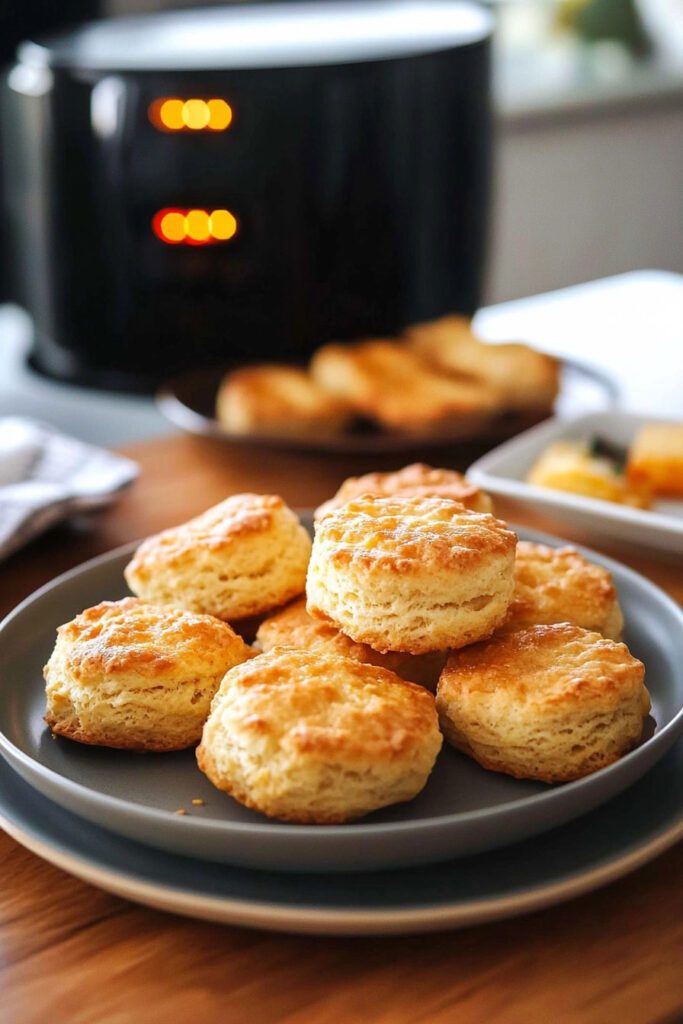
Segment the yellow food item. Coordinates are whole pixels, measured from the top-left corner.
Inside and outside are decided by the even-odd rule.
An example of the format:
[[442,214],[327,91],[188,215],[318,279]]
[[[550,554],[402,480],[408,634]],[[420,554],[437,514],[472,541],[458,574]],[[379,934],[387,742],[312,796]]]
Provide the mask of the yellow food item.
[[552,444],[544,451],[528,473],[527,480],[531,484],[645,509],[650,508],[650,488],[643,483],[630,480],[619,470],[615,462],[604,456],[592,455],[586,446],[579,442],[560,441]]
[[648,486],[657,494],[676,496],[683,496],[683,423],[650,423],[644,425],[637,434],[630,448],[627,466],[627,476],[632,486],[637,487]]

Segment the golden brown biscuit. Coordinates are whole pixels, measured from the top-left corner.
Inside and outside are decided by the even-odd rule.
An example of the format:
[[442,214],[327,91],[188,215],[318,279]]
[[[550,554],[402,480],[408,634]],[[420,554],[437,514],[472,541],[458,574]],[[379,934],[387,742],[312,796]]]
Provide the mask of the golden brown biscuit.
[[280,606],[303,591],[311,544],[310,537],[296,516],[279,496],[238,493],[181,526],[169,529],[144,541],[125,570],[125,578],[132,591],[143,599],[160,604],[172,604],[189,610],[208,613],[225,620],[235,620],[265,612]]
[[510,410],[550,409],[559,391],[559,361],[521,343],[490,344],[482,342],[473,332],[469,321],[461,316],[453,315],[411,327],[404,335],[413,350],[442,371],[482,382],[494,389],[501,405]]
[[207,615],[199,615],[178,609],[150,605],[132,597],[114,602],[105,602],[86,610],[58,629],[57,643],[44,672],[47,700],[46,722],[56,734],[84,743],[131,750],[168,751],[181,749],[198,742],[213,697],[227,670],[251,657],[253,653],[227,624]]
[[638,432],[629,451],[627,466],[628,479],[633,486],[648,488],[658,494],[673,496],[683,496],[683,423],[653,423],[645,424]]
[[348,821],[387,805],[411,799],[424,787],[442,743],[433,697],[426,689],[403,681],[385,669],[323,652],[276,648],[227,673],[212,706],[197,753],[198,765],[214,784],[250,808],[290,822],[328,824]]
[[611,639],[618,640],[623,628],[623,617],[611,573],[602,567],[590,562],[571,547],[555,548],[520,540],[517,545],[515,564],[515,590],[505,627],[515,629],[537,624],[568,622],[588,630],[594,630]]
[[504,621],[512,595],[516,536],[491,515],[470,511],[451,499],[413,497],[380,498],[365,494],[318,521],[306,585],[307,609],[313,617],[332,624],[359,643],[366,643],[380,652],[399,651],[415,654],[460,647],[490,635]]
[[387,429],[420,432],[438,431],[470,419],[486,418],[498,406],[496,397],[487,385],[472,380],[454,381],[435,373],[425,361],[401,343],[378,339],[351,344],[332,344],[322,347],[314,356],[310,367],[314,378],[321,387],[347,401],[361,414],[375,420]]
[[503,630],[490,640],[451,654],[438,685],[437,702],[442,730],[447,740],[486,768],[519,777],[558,783],[580,778],[619,759],[639,742],[650,705],[642,663],[631,656],[626,646],[567,623],[535,626],[516,631]]
[[437,469],[421,463],[413,463],[396,472],[384,473],[375,472],[346,479],[332,498],[316,509],[314,516],[319,519],[328,512],[337,509],[353,498],[368,493],[381,497],[392,496],[417,496],[450,498],[460,502],[468,508],[481,512],[493,512],[493,504],[490,496],[457,472],[449,469]]
[[228,374],[221,383],[216,402],[216,413],[219,421],[233,433],[295,436],[320,435],[333,435],[342,431],[351,419],[351,411],[342,401],[320,388],[307,371],[298,367],[274,364],[263,364],[238,369]]
[[256,635],[256,646],[263,651],[284,646],[304,650],[320,649],[335,655],[351,658],[360,662],[379,666],[393,672],[402,679],[419,684],[434,690],[446,659],[446,652],[439,651],[417,656],[395,652],[381,653],[364,644],[357,643],[334,627],[325,622],[314,619],[306,612],[306,599],[297,600],[261,623]]

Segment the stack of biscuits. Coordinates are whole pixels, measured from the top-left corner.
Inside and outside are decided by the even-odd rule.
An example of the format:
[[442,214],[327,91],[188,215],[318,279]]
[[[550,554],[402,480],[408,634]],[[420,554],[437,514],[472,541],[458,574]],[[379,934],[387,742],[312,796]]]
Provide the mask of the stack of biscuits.
[[385,338],[326,344],[318,349],[307,368],[272,363],[241,367],[224,376],[216,400],[216,418],[231,434],[295,438],[334,437],[362,426],[382,432],[427,436],[484,430],[499,417],[512,415],[534,421],[550,415],[559,387],[559,361],[520,343],[487,344],[477,337],[468,318],[453,315],[409,328],[400,339]]
[[[623,621],[611,575],[573,550],[522,542],[492,511],[491,499],[457,473],[414,464],[394,474],[371,474],[345,481],[336,495],[317,510],[314,542],[294,512],[277,495],[237,494],[185,524],[148,539],[138,548],[124,574],[135,596],[90,608],[59,629],[56,646],[45,670],[48,723],[54,734],[76,741],[124,749],[163,752],[197,745],[197,764],[215,786],[248,807],[280,820],[321,824],[342,823],[416,796],[425,786],[444,741],[491,770],[552,783],[579,778],[616,760],[639,742],[650,705],[642,665],[619,640]],[[253,646],[245,640],[247,619],[259,622]]]

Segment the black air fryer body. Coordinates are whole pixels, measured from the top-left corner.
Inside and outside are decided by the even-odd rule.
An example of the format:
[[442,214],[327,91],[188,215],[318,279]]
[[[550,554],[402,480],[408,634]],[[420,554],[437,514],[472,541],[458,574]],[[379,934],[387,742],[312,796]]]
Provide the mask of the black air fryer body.
[[[259,360],[304,360],[322,342],[387,334],[453,310],[473,312],[481,296],[489,190],[490,132],[489,89],[489,15],[479,8],[446,0],[388,3],[235,7],[106,21],[43,43],[23,45],[5,91],[4,117],[7,130],[8,201],[24,301],[35,322],[34,365],[64,379],[143,388],[181,368]],[[153,225],[166,210],[229,210],[238,226],[232,238],[203,244],[161,238]],[[233,114],[227,130],[166,130],[149,114],[166,98],[225,99]]]

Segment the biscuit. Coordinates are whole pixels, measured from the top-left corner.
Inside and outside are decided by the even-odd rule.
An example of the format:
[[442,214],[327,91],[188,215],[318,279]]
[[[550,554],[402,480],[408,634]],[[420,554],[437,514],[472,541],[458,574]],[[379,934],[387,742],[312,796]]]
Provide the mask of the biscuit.
[[310,366],[313,377],[323,388],[350,403],[358,413],[375,420],[386,429],[428,433],[459,424],[465,418],[475,421],[487,418],[496,407],[496,397],[487,385],[472,380],[454,381],[434,372],[426,362],[401,343],[379,339],[350,344],[330,344],[322,347],[314,356]]
[[330,623],[359,643],[366,643],[380,652],[395,651],[418,654],[464,646],[490,635],[504,621],[512,596],[516,536],[492,515],[470,511],[451,499],[415,497],[378,498],[365,494],[330,513],[317,523],[306,587],[308,612],[315,618]]
[[256,647],[265,652],[275,647],[284,646],[305,650],[319,650],[356,660],[363,663],[380,666],[393,672],[402,679],[419,684],[434,690],[446,659],[446,652],[434,652],[417,656],[395,652],[381,653],[367,645],[357,643],[334,627],[324,622],[312,618],[306,611],[306,601],[302,597],[267,619],[260,626],[256,635]]
[[505,627],[517,629],[531,625],[565,622],[600,633],[610,639],[619,640],[623,626],[623,616],[610,572],[590,562],[571,547],[554,548],[525,541],[518,541],[515,563],[515,588]]
[[47,701],[46,721],[54,733],[82,743],[133,750],[162,752],[183,749],[198,741],[214,695],[227,670],[251,657],[253,653],[227,624],[209,616],[191,613],[180,609],[152,606],[132,597],[114,602],[107,601],[88,609],[58,629],[56,645],[44,671]]
[[652,422],[644,425],[638,432],[630,448],[627,463],[627,476],[632,485],[648,487],[658,494],[683,497],[683,423],[660,423]]
[[445,739],[485,767],[517,777],[553,783],[578,779],[619,759],[639,742],[650,705],[642,663],[631,656],[626,646],[567,623],[534,626],[518,631],[503,630],[492,639],[451,654],[438,685],[437,706]]
[[276,648],[227,673],[214,701],[196,756],[200,768],[216,786],[250,808],[286,821],[321,824],[341,823],[359,817],[384,806],[411,799],[424,787],[442,743],[433,696],[426,689],[403,681],[389,671],[319,650],[307,651]]
[[410,327],[404,335],[413,350],[442,371],[454,374],[459,378],[476,380],[492,388],[505,408],[520,411],[551,408],[559,389],[559,363],[557,359],[519,343],[489,344],[483,342],[473,333],[470,322],[466,318],[454,315]]
[[489,495],[454,470],[433,468],[422,463],[413,463],[396,472],[386,473],[375,472],[346,479],[332,498],[320,506],[314,513],[315,519],[319,519],[328,512],[337,509],[350,500],[366,492],[380,497],[395,496],[417,496],[450,498],[460,502],[468,508],[481,512],[493,512],[493,504]]
[[224,620],[235,620],[262,613],[282,605],[303,591],[311,544],[309,534],[281,498],[273,495],[239,494],[231,497],[181,526],[169,529],[144,541],[125,570],[126,581],[133,592],[145,600],[161,604],[171,604],[193,611],[208,613]]
[[345,403],[320,388],[307,371],[298,367],[273,364],[263,364],[238,369],[227,375],[221,383],[216,400],[216,413],[219,420],[230,432],[241,434],[292,436],[305,436],[315,432],[315,436],[339,434],[345,428],[352,416]]

